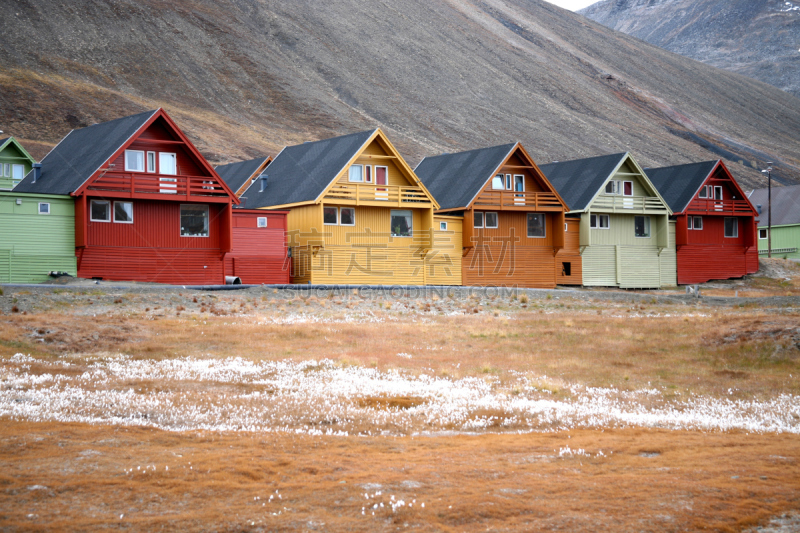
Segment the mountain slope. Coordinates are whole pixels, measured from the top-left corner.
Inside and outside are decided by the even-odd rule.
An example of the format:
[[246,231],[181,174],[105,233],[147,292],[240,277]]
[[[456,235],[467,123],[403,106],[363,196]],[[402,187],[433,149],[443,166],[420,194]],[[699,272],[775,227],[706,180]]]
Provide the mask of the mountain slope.
[[580,13],[606,26],[637,37],[673,52],[771,84],[800,97],[800,1],[779,0],[605,0],[583,9]]
[[0,5],[0,128],[23,139],[43,141],[39,153],[72,128],[163,105],[211,161],[223,162],[276,153],[283,145],[382,126],[413,165],[423,156],[520,140],[539,163],[630,150],[644,165],[657,166],[707,159],[725,154],[737,174],[752,186],[762,183],[756,167],[774,159],[779,180],[800,179],[800,100],[768,85],[692,61],[611,30],[540,0],[435,0],[430,2],[337,0],[333,2],[260,0],[87,0],[74,4],[51,0],[7,0]]

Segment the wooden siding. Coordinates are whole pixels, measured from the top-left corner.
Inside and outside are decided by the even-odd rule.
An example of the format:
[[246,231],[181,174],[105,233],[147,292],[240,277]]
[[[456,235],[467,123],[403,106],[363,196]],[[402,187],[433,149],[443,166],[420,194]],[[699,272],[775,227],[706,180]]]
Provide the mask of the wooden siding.
[[424,256],[419,249],[394,247],[388,248],[376,248],[372,247],[356,248],[349,246],[329,246],[315,254],[306,249],[299,249],[293,256],[293,284],[308,281],[313,284],[404,285],[425,285],[424,271]]
[[[773,257],[789,259],[800,259],[800,224],[794,225],[772,226],[772,249],[789,249],[796,248],[795,252],[786,252],[778,254],[772,253]],[[758,244],[759,254],[763,257],[767,257],[768,239],[759,239]],[[766,223],[759,229],[766,229]]]
[[[64,271],[74,276],[78,274],[75,254],[74,207],[74,199],[64,196],[40,195],[17,193],[0,193],[0,266],[0,283],[41,283],[50,279],[48,272],[53,271]],[[38,214],[39,202],[46,202],[50,204],[50,215]]]
[[754,253],[750,253],[740,246],[729,246],[710,244],[682,246],[677,253],[678,265],[678,284],[688,284],[703,283],[711,280],[743,277],[745,275],[757,271],[757,260],[754,265],[751,257]]
[[555,260],[553,248],[526,246],[503,246],[499,244],[487,244],[470,248],[466,255],[462,258],[462,276],[463,284],[467,286],[514,286],[530,288],[555,288],[556,283]]
[[88,246],[167,248],[182,249],[212,249],[219,252],[221,243],[221,220],[225,208],[216,204],[192,204],[194,205],[209,205],[209,237],[181,237],[180,232],[180,202],[164,202],[145,200],[133,200],[133,224],[124,223],[88,221]]
[[[462,278],[461,258],[462,254],[462,220],[460,217],[440,216],[436,215],[434,219],[434,241],[431,250],[426,256],[425,281],[426,285],[462,285]],[[440,230],[440,222],[447,222],[447,231]]]
[[[557,285],[581,285],[583,277],[582,274],[582,258],[580,252],[580,219],[569,218],[565,220],[567,227],[565,234],[565,247],[557,253],[555,264],[556,278]],[[570,276],[564,275],[565,268],[563,263],[570,263]]]
[[222,258],[218,250],[208,249],[192,249],[142,248],[99,246],[86,247],[82,252],[78,272],[79,276],[85,278],[99,278],[107,280],[153,282],[175,284],[224,284],[224,271]]
[[[225,275],[238,276],[244,284],[285,284],[290,282],[290,261],[287,256],[286,235],[286,214],[263,211],[242,211],[236,210],[233,214],[233,244],[232,251],[225,255]],[[258,217],[266,217],[268,226],[259,228],[257,223]]]

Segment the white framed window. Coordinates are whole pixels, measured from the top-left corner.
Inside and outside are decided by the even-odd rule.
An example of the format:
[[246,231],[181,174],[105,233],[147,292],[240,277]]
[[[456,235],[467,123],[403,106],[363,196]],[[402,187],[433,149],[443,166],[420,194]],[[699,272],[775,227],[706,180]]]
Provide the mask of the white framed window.
[[634,216],[634,223],[635,237],[642,238],[650,238],[651,234],[650,216]]
[[768,239],[768,229],[765,228],[761,228],[757,231],[759,231],[759,240],[764,240]]
[[[375,173],[374,179],[376,185],[388,185],[388,166],[377,166],[377,164],[374,168],[374,175]],[[377,189],[380,190],[386,190],[384,189]]]
[[486,212],[484,216],[485,228],[498,228],[498,214],[495,212]]
[[268,225],[267,217],[257,217],[257,227],[260,228],[266,228]]
[[149,173],[156,173],[156,152],[152,151],[148,151],[146,161],[146,171]]
[[339,207],[340,224],[344,226],[355,226],[355,209],[350,207]]
[[503,190],[505,187],[503,174],[498,174],[492,178],[492,182],[491,187],[494,190]]
[[512,188],[513,178],[511,174],[505,174],[505,186],[506,190],[512,190]]
[[725,217],[724,222],[724,234],[725,238],[738,238],[738,219],[734,217]]
[[723,198],[723,190],[722,186],[715,186],[713,187],[714,191],[714,200],[722,200]]
[[349,169],[349,175],[348,180],[351,182],[364,182],[364,172],[363,165],[351,165]]
[[708,186],[702,186],[698,194],[698,198],[699,198],[703,199],[708,198]]
[[413,230],[413,219],[411,210],[391,210],[390,214],[391,234],[394,237],[411,237]]
[[688,216],[687,219],[688,225],[688,229],[693,230],[703,230],[703,218],[700,216]]
[[11,165],[7,163],[2,165],[3,175],[3,177],[10,177],[11,175]]
[[111,206],[109,201],[101,200],[90,200],[90,220],[98,222],[111,222]]
[[607,194],[616,195],[614,194],[619,194],[621,181],[617,180],[611,180],[606,183],[605,192]]
[[544,214],[540,213],[527,213],[527,236],[530,238],[541,238],[546,237],[546,219]]
[[125,201],[114,201],[114,223],[122,223],[133,224],[133,203]]
[[38,207],[38,213],[44,215],[49,215],[51,211],[50,210],[50,203],[46,202],[39,202]]
[[24,165],[20,164],[13,164],[12,167],[12,176],[11,176],[14,181],[21,181],[24,177]]
[[208,205],[189,204],[181,204],[180,209],[180,235],[183,237],[209,237],[209,209]]
[[477,228],[483,228],[484,226],[484,213],[482,212],[474,212],[474,227]]
[[446,231],[447,229],[447,222],[440,222],[440,231]]
[[372,183],[373,181],[372,165],[364,165],[364,181],[367,183]]
[[595,229],[610,229],[610,215],[600,215],[590,214],[590,228]]
[[336,207],[325,206],[323,209],[323,221],[324,225],[338,225],[338,208]]
[[159,174],[173,175],[177,175],[177,170],[176,153],[168,153],[160,152],[159,155]]
[[145,156],[145,152],[140,150],[126,150],[124,155],[125,161],[125,171],[145,172],[145,167],[144,160]]

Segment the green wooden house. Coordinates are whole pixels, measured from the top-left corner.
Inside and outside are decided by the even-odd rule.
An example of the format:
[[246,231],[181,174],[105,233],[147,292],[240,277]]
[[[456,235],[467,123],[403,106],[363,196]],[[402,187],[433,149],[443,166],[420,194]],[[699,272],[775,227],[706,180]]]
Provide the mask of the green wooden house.
[[73,276],[77,276],[77,266],[75,253],[74,200],[70,196],[22,193],[0,191],[0,283],[40,283],[52,278],[48,275],[52,271],[66,272]]
[[[772,231],[771,246],[773,258],[793,259],[800,262],[800,185],[790,186],[772,187],[772,218],[771,223]],[[758,248],[760,257],[767,257],[769,245],[768,212],[768,190],[765,188],[752,191],[748,196],[750,201],[760,213],[757,219],[758,235]]]
[[31,170],[32,165],[35,161],[19,142],[12,137],[0,139],[0,190],[10,190],[23,179],[26,174]]
[[587,286],[608,286],[624,288],[659,288],[677,285],[677,271],[674,221],[669,221],[672,211],[629,152],[576,160],[539,165],[541,169],[570,208],[567,218],[579,218],[579,241],[582,264],[582,285]]

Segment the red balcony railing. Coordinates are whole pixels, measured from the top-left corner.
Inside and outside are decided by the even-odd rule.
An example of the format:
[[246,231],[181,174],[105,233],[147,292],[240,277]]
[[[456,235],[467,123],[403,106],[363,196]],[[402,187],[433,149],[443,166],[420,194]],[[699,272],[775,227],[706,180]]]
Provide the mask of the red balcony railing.
[[168,176],[133,173],[107,173],[96,180],[87,188],[92,191],[101,191],[115,195],[135,196],[146,195],[164,195],[165,199],[170,196],[187,197],[227,197],[228,194],[223,187],[212,178],[208,177],[181,175]]
[[686,212],[692,214],[703,213],[707,213],[711,214],[715,213],[737,215],[749,215],[753,214],[751,206],[747,201],[742,199],[730,200],[698,199],[696,198],[690,202]]

